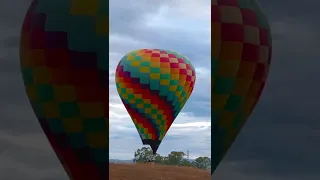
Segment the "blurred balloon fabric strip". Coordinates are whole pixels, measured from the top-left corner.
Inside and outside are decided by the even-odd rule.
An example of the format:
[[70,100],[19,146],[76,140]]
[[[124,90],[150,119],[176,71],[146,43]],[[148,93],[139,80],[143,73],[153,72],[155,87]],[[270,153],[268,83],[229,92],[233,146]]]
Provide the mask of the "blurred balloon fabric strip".
[[212,87],[211,102],[211,117],[212,121],[211,134],[211,149],[212,167],[211,171],[212,175],[230,147],[251,114],[261,95],[265,85],[267,78],[271,61],[271,45],[272,47],[270,27],[266,17],[263,13],[258,1],[254,0],[211,0],[211,71],[212,75],[211,80]]
[[33,0],[26,14],[21,31],[20,54],[20,65],[26,91],[31,105],[44,132],[70,179],[77,180],[91,179],[98,180],[108,178],[109,156],[109,54],[109,0],[94,0],[90,1],[76,0]]

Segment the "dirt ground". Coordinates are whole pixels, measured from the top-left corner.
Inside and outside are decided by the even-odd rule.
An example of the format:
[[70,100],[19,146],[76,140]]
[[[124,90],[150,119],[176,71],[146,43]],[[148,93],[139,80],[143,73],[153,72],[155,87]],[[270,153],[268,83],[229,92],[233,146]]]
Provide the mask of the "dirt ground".
[[114,164],[110,163],[109,174],[109,179],[112,180],[210,180],[210,171],[207,171],[189,167],[168,166],[164,165],[140,164]]

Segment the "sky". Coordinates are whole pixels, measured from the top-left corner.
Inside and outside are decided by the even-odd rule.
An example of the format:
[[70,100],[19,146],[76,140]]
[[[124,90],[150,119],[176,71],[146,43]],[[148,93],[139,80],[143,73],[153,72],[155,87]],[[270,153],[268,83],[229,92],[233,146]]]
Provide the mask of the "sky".
[[[268,17],[272,29],[273,43],[272,64],[266,88],[253,114],[217,170],[213,178],[219,180],[235,179],[242,180],[299,180],[303,179],[314,180],[320,179],[320,175],[318,167],[320,159],[320,127],[318,107],[320,107],[319,96],[320,86],[316,83],[320,74],[318,70],[320,56],[318,52],[319,42],[320,22],[318,9],[320,1],[316,0],[307,0],[303,1],[291,0],[276,1],[272,0],[261,0],[261,5]],[[111,144],[110,157],[116,158],[130,157],[136,148],[141,147],[138,135],[131,122],[116,93],[113,74],[115,65],[129,51],[141,48],[160,48],[173,50],[185,55],[193,62],[197,72],[197,80],[195,90],[192,96],[168,133],[166,138],[159,149],[159,153],[166,154],[173,150],[190,150],[190,156],[210,155],[210,133],[210,109],[202,108],[210,105],[210,96],[208,90],[210,85],[209,74],[210,45],[209,0],[166,0],[151,2],[147,0],[134,1],[130,0],[110,0],[110,21],[111,25],[110,42],[110,76],[110,108]],[[30,107],[24,90],[19,67],[18,48],[20,27],[30,0],[11,0],[9,1],[0,1],[0,140],[0,179],[13,180],[28,179],[51,180],[67,180],[66,175],[48,143]],[[190,134],[191,130],[196,133]]]

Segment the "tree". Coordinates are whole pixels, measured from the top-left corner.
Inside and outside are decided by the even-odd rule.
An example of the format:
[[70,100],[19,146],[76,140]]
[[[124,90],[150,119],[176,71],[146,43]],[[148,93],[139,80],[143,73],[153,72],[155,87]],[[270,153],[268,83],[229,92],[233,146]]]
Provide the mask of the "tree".
[[158,154],[156,154],[156,156],[154,158],[154,162],[158,164],[163,164],[165,159],[165,158]]
[[167,156],[163,156],[165,157],[162,157],[162,164],[169,165],[169,158]]
[[183,159],[186,154],[184,152],[178,151],[173,151],[169,154],[168,155],[168,164],[173,165],[181,165],[181,163]]
[[185,166],[192,167],[193,165],[191,162],[186,159],[185,159],[181,160],[181,161],[180,165],[183,166]]
[[[142,147],[142,148],[137,150],[136,152],[135,150],[134,156],[135,162],[138,163],[142,163],[146,161],[148,159],[152,159],[153,155],[154,156],[151,148],[149,147]],[[154,155],[157,156],[161,156],[158,154]]]
[[149,147],[142,147],[142,148],[135,151],[134,156],[133,162],[140,163],[144,163],[148,159],[154,159],[154,162],[158,164],[175,165],[182,166],[186,166],[198,168],[203,169],[210,169],[211,167],[211,159],[207,157],[200,157],[196,158],[193,162],[183,158],[187,155],[184,152],[180,151],[173,151],[167,156],[162,156],[158,154],[154,155],[153,154],[152,149]]
[[199,157],[195,159],[196,160],[191,163],[197,168],[204,169],[210,169],[211,165],[211,159],[207,157]]

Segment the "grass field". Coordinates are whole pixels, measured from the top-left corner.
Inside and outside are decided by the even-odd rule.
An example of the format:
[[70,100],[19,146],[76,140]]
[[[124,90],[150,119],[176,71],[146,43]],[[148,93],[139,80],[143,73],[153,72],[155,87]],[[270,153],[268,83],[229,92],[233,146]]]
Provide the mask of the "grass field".
[[110,172],[109,179],[112,180],[210,180],[210,171],[202,170],[194,168],[188,167],[168,166],[164,165],[140,164],[116,164],[110,163],[110,167],[109,172]]

